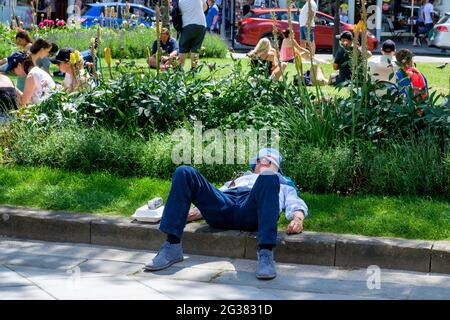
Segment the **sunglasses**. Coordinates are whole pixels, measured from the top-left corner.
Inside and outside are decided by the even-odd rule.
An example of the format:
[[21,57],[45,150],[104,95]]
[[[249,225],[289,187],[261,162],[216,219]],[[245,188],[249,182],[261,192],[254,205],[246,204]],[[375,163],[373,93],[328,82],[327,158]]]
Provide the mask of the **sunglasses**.
[[266,158],[262,157],[264,158],[257,159],[257,163],[259,163],[263,165],[270,165],[272,162]]

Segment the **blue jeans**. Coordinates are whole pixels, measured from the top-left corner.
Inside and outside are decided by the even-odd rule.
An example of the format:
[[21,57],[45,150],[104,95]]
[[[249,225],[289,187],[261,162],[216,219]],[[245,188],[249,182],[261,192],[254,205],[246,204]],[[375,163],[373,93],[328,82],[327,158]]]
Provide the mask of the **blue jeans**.
[[179,166],[172,177],[172,184],[160,224],[160,230],[165,233],[175,235],[181,239],[191,203],[195,205],[201,212],[203,217],[210,226],[221,229],[231,229],[251,231],[258,231],[258,244],[266,244],[275,245],[277,237],[277,223],[280,211],[279,202],[280,181],[277,175],[260,175],[251,190],[243,190],[238,188],[225,192],[221,191],[208,182],[206,178],[193,168],[188,166]]

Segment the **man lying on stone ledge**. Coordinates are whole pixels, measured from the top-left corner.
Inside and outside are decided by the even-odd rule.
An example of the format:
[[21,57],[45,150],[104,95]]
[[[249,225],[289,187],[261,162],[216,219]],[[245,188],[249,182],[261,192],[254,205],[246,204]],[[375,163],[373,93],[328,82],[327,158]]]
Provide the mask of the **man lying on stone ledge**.
[[[264,148],[259,151],[257,156],[249,162],[253,172],[249,171],[237,179],[228,182],[222,187],[218,189],[208,182],[206,178],[193,168],[188,166],[179,166],[173,175],[171,189],[164,210],[160,225],[160,230],[167,234],[167,239],[151,262],[145,266],[145,271],[155,271],[164,269],[183,260],[183,254],[181,240],[186,222],[199,219],[203,217],[210,226],[220,229],[232,229],[258,232],[258,262],[256,274],[257,279],[272,279],[276,277],[276,269],[272,249],[276,246],[277,232],[277,222],[281,211],[285,209],[286,218],[291,221],[287,229],[287,234],[294,234],[302,232],[304,219],[308,213],[307,204],[298,196],[294,183],[289,178],[282,176],[281,165],[282,157],[276,149]],[[197,207],[190,210],[191,202]]]

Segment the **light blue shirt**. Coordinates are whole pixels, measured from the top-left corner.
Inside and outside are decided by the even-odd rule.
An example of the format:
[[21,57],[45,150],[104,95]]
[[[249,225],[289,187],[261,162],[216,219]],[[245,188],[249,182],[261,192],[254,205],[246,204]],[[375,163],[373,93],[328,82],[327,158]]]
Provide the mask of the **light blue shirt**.
[[[293,220],[293,212],[301,210],[304,212],[305,219],[308,214],[308,208],[305,202],[298,196],[295,188],[289,185],[285,177],[278,173],[277,174],[280,181],[280,186],[279,201],[280,213],[285,208],[285,215],[288,220]],[[234,184],[233,187],[229,187],[232,181],[228,181],[219,189],[223,192],[232,189],[237,188],[241,188],[251,190],[255,184],[256,180],[259,176],[259,174],[255,174],[247,170],[244,175],[234,180]]]

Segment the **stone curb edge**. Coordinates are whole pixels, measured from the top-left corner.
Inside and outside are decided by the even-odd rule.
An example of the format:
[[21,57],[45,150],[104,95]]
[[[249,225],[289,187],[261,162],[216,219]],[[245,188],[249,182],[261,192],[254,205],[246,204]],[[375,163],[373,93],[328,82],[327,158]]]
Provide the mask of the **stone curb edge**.
[[[320,265],[353,268],[360,268],[375,265],[381,268],[407,270],[423,272],[450,273],[450,241],[438,241],[410,240],[394,238],[384,238],[311,232],[303,232],[302,234],[289,236],[284,233],[278,233],[278,244],[275,250],[275,260],[279,262]],[[131,223],[130,219],[118,217],[110,217],[88,214],[34,209],[11,206],[0,206],[0,236],[60,242],[84,243],[145,250],[157,250],[166,238],[158,229],[158,224]],[[191,223],[186,226],[183,238],[183,248],[185,253],[233,258],[256,259],[257,237],[256,233],[231,230],[220,230],[214,229],[205,224]]]

